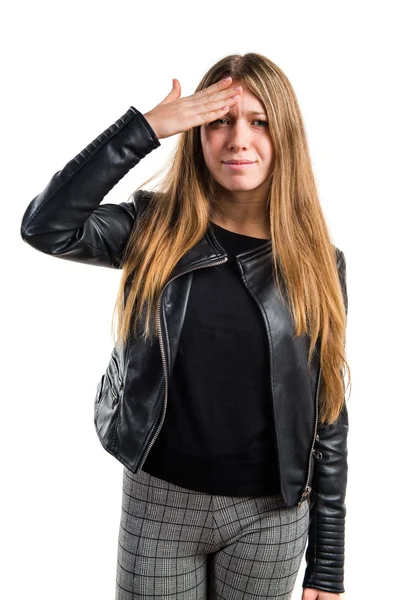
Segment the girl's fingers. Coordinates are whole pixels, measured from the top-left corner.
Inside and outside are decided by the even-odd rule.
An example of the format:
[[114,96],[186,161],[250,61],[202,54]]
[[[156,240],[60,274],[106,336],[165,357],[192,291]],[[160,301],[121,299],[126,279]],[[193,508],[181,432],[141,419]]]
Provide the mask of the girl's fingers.
[[232,82],[232,78],[229,78],[228,81],[221,80],[210,86],[194,94],[191,96],[196,98],[201,98],[212,95],[219,96],[221,94],[229,94],[231,90],[233,93],[233,88],[228,89]]
[[194,103],[191,108],[196,112],[204,115],[217,110],[221,109],[225,106],[231,106],[236,103],[240,96],[238,91],[231,90],[230,95],[218,98],[213,99],[209,98],[203,98]]
[[242,89],[236,90],[233,88],[228,88],[228,89],[220,91],[211,95],[198,96],[195,94],[192,98],[192,100],[195,100],[192,105],[197,108],[203,108],[203,107],[207,110],[210,105],[213,111],[217,103],[223,102],[226,103],[232,99],[237,100],[240,96]]
[[228,109],[232,106],[237,102],[238,98],[227,98],[229,99],[224,99],[210,103],[202,104],[198,105],[197,109],[197,113],[194,117],[194,121],[195,121],[193,126],[197,126],[209,123],[227,113]]
[[228,79],[224,79],[219,81],[204,89],[199,92],[200,93],[204,92],[205,94],[219,92],[217,91],[223,90],[229,86],[232,82],[232,78],[230,76]]

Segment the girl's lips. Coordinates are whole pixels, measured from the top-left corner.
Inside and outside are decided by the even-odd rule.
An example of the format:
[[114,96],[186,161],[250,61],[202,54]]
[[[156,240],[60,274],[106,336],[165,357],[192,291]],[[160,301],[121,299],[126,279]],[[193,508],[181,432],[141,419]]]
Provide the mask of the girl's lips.
[[254,166],[255,163],[246,163],[238,164],[222,163],[227,167],[236,170],[247,168]]

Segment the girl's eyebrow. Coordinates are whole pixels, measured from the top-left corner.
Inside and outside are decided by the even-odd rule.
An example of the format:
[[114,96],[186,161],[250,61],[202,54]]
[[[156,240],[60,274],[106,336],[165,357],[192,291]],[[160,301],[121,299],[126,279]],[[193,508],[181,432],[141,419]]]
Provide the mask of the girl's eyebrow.
[[266,117],[266,113],[262,111],[256,110],[249,110],[251,111],[247,111],[247,115],[250,116],[262,116]]
[[257,116],[266,116],[265,112],[262,111],[252,110],[247,112],[248,115]]

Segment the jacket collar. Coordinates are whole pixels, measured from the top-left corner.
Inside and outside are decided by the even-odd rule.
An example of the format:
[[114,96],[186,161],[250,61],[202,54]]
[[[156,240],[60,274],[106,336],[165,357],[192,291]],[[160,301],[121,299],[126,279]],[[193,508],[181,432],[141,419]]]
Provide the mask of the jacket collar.
[[[214,261],[217,263],[227,258],[227,254],[216,238],[210,222],[205,234],[201,240],[187,252],[178,262],[175,266],[169,278],[170,279],[186,271],[202,267],[204,263]],[[272,253],[272,240],[268,239],[260,246],[241,253],[237,255],[238,260],[242,265],[256,261],[261,257],[268,255]]]

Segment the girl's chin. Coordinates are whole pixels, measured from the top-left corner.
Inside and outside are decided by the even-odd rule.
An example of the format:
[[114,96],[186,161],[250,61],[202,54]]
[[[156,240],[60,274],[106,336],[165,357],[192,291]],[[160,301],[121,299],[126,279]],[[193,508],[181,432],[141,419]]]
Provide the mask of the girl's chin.
[[233,182],[229,180],[221,183],[222,186],[226,189],[233,191],[250,191],[259,186],[257,186],[249,182],[239,181],[237,181]]

